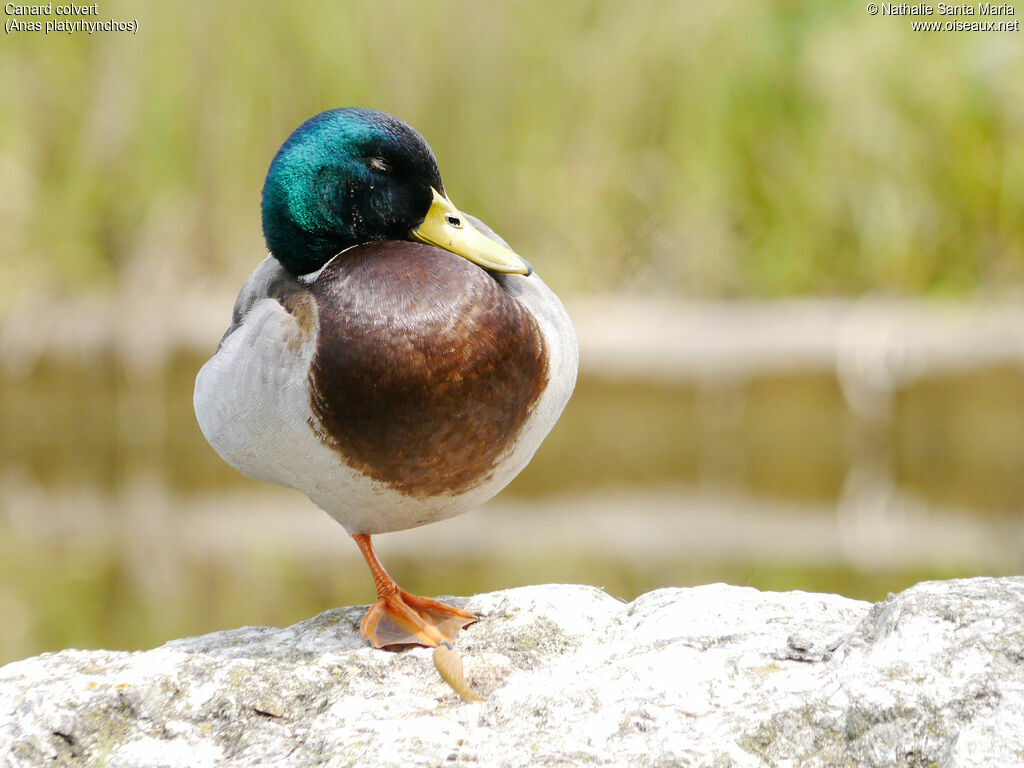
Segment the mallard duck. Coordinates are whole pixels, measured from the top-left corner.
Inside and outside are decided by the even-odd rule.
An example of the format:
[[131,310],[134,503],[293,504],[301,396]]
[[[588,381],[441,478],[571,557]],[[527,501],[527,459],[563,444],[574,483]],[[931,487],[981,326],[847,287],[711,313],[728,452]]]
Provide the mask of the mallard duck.
[[494,496],[524,468],[559,417],[574,388],[578,359],[575,333],[563,305],[526,262],[486,225],[456,208],[447,197],[433,153],[419,132],[389,114],[364,108],[342,108],[314,115],[291,134],[271,162],[262,194],[262,226],[269,253],[246,282],[235,303],[231,322],[215,353],[197,375],[193,404],[203,434],[222,459],[247,476],[300,490],[344,527],[364,555],[376,585],[377,599],[361,621],[360,634],[375,647],[449,644],[475,614],[400,589],[374,554],[370,536],[420,526],[461,514]]

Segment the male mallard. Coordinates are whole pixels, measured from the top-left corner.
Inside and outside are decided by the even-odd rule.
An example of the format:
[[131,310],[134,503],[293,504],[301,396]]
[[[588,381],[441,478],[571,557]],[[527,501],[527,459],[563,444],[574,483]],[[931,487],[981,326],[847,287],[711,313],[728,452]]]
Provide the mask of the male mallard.
[[413,643],[432,646],[451,641],[461,628],[476,620],[474,614],[403,591],[388,575],[372,550],[370,535],[415,527],[460,514],[492,497],[523,469],[559,417],[574,387],[578,360],[576,336],[562,304],[525,262],[485,225],[456,209],[446,196],[433,153],[418,132],[389,114],[367,109],[349,108],[326,111],[306,121],[284,143],[269,166],[262,197],[262,228],[270,253],[249,278],[235,303],[231,325],[196,379],[194,406],[202,433],[224,460],[248,476],[301,490],[346,528],[361,550],[375,579],[378,599],[362,620],[360,632],[375,648]]

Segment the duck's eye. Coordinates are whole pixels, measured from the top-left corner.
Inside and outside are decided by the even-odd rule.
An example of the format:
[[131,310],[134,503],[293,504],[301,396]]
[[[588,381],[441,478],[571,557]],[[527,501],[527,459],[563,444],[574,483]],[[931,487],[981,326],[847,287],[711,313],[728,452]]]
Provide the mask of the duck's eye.
[[368,163],[370,167],[383,173],[388,173],[392,170],[392,166],[385,158],[378,156],[369,157]]
[[454,228],[462,228],[462,223],[460,218],[454,214],[450,213],[446,213],[445,218],[447,223]]

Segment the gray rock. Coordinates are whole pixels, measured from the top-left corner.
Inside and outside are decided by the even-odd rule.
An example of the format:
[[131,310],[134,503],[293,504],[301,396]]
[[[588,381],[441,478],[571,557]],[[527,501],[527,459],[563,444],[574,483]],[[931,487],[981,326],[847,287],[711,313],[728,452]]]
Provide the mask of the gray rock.
[[246,628],[175,641],[145,653],[63,650],[0,668],[0,766],[51,765],[123,768],[231,766],[695,766],[1010,766],[1024,764],[1024,578],[926,582],[874,606],[832,595],[773,593],[722,585],[653,591],[626,605],[592,587],[551,585],[510,590],[452,602],[487,615],[458,638],[468,680],[487,700],[466,705],[441,681],[425,648],[392,654],[367,648],[356,635],[361,608],[336,609],[286,629]]

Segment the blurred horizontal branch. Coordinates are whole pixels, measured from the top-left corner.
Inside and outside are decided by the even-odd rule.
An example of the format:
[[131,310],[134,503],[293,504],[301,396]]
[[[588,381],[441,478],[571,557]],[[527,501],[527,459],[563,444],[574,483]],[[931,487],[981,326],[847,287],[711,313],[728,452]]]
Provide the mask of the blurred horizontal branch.
[[[1004,365],[1024,368],[1024,306],[1008,302],[989,303],[882,298],[696,301],[643,300],[609,296],[567,302],[581,345],[581,372],[598,378],[674,382],[689,381],[715,383],[796,372],[833,372],[844,386],[890,392],[926,376]],[[141,372],[166,366],[181,353],[200,358],[213,350],[228,323],[233,297],[230,293],[204,293],[184,288],[148,297],[98,294],[29,305],[0,319],[1,369],[15,375],[44,359],[84,361],[114,358],[125,371]]]

